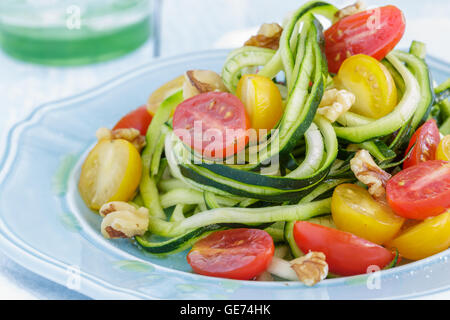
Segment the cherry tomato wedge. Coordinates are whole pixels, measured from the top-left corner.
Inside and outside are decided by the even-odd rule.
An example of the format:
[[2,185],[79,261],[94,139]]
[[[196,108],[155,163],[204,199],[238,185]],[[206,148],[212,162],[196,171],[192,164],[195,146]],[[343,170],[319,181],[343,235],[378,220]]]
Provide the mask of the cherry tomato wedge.
[[436,151],[436,160],[439,160],[450,161],[450,135],[446,135],[441,141]]
[[395,254],[383,247],[356,236],[350,233],[330,228],[316,224],[304,221],[297,221],[294,226],[294,238],[297,245],[303,252],[316,251],[323,252],[326,257],[330,272],[338,275],[347,276],[367,273],[368,267],[375,265],[382,269],[393,260]]
[[196,273],[209,276],[243,280],[249,280],[259,275],[266,270],[272,260],[274,252],[274,244],[270,235],[263,230],[242,228],[215,232],[197,242],[188,254],[186,259]]
[[356,99],[350,110],[361,115],[377,119],[387,115],[394,109],[397,104],[397,91],[395,83],[391,75],[384,65],[372,57],[362,54],[357,54],[345,60],[338,71],[338,75],[334,78],[336,87],[344,89],[353,93]]
[[177,107],[173,117],[173,125],[175,134],[186,144],[207,158],[221,158],[228,157],[244,149],[248,140],[248,136],[247,131],[250,125],[249,119],[243,104],[237,97],[229,93],[219,92],[210,92],[197,95],[182,102]]
[[164,84],[153,92],[149,97],[147,103],[147,109],[150,114],[154,116],[157,110],[163,101],[177,91],[182,89],[185,79],[185,75],[181,75],[176,78],[171,80]]
[[132,128],[136,129],[140,131],[141,135],[145,135],[147,131],[149,124],[151,123],[152,117],[147,110],[147,106],[142,106],[132,111],[126,115],[114,126],[113,130],[120,129],[128,128]]
[[406,258],[412,260],[419,260],[448,249],[450,245],[450,211],[449,211],[434,217],[431,217],[402,231],[398,236],[387,244],[390,247],[398,249],[401,255]]
[[283,113],[283,104],[281,95],[279,89],[271,79],[257,75],[246,74],[242,76],[237,86],[236,93],[237,97],[243,102],[250,119],[252,128],[259,130],[260,129],[270,130],[277,124]]
[[405,20],[401,11],[395,6],[390,5],[370,10],[369,10],[345,17],[334,24],[324,32],[325,40],[325,52],[328,62],[329,71],[336,74],[342,62],[347,58],[353,55],[360,54],[365,54],[371,56],[377,60],[381,60],[393,49],[403,36],[405,29]]
[[103,204],[112,201],[128,201],[133,197],[141,179],[142,167],[142,163],[140,155],[135,146],[123,139],[117,139],[115,140],[103,140],[97,143],[95,147],[90,151],[82,166],[78,186],[81,196],[87,206],[95,210],[100,209]]
[[435,119],[430,119],[417,129],[410,141],[407,149],[406,154],[413,148],[413,149],[403,164],[403,169],[405,169],[418,164],[419,163],[435,159],[436,150],[440,140],[440,134]]
[[392,239],[398,232],[402,226],[405,219],[394,214],[387,204],[381,203],[375,200],[364,187],[353,184],[340,184],[333,192],[331,209],[333,220],[338,229],[351,233],[377,244],[383,244]]
[[448,208],[450,208],[450,163],[445,161],[437,160],[432,160],[415,165],[400,172],[388,181],[386,187],[387,199],[390,206],[398,215],[408,218],[422,220],[429,217],[438,215],[442,213]]

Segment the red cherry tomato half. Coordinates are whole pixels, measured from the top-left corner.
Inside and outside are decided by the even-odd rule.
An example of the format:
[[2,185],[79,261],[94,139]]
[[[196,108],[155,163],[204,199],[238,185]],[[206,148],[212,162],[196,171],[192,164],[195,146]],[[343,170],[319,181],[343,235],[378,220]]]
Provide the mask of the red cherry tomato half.
[[126,115],[114,126],[113,130],[120,129],[128,128],[132,128],[136,129],[140,131],[141,135],[145,135],[147,131],[149,124],[151,123],[152,117],[147,110],[147,107],[144,105],[132,111]]
[[394,254],[385,248],[347,232],[304,221],[297,221],[294,226],[294,239],[299,248],[305,253],[312,251],[324,252],[330,272],[338,275],[347,276],[367,273],[370,266],[377,266],[381,269],[390,263],[394,258]]
[[267,269],[272,260],[274,252],[274,244],[270,235],[263,230],[242,228],[215,232],[197,242],[188,254],[186,259],[196,273],[209,276],[243,280],[249,280],[259,275]]
[[250,122],[243,103],[235,96],[229,93],[221,92],[210,92],[197,95],[184,101],[177,106],[173,118],[173,125],[175,134],[186,144],[207,158],[222,158],[230,156],[244,149],[248,140],[248,135],[246,131],[249,127]]
[[378,60],[382,59],[393,49],[403,36],[405,29],[405,20],[401,11],[395,6],[390,5],[362,12],[344,18],[338,21],[325,31],[325,52],[328,62],[329,71],[336,74],[345,59],[353,55],[360,54],[365,54],[373,57]]
[[430,119],[417,129],[410,141],[406,152],[407,155],[411,148],[413,149],[403,164],[403,169],[416,165],[419,163],[435,159],[435,153],[440,141],[440,134],[435,119]]
[[386,190],[388,203],[396,214],[407,218],[423,220],[423,219],[443,213],[446,209],[450,208],[450,162],[438,160],[433,160],[420,163],[404,170],[397,174],[387,182]]

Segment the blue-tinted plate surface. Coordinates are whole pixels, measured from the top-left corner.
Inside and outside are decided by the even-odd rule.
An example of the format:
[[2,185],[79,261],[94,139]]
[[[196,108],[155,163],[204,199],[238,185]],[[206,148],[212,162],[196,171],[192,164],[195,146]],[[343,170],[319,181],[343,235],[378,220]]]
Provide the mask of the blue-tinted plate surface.
[[[403,298],[423,295],[450,289],[450,250],[424,260],[375,274],[327,280],[310,289],[297,282],[262,282],[236,281],[206,277],[192,274],[183,253],[165,258],[153,257],[145,254],[127,240],[106,241],[99,233],[100,218],[85,207],[78,194],[76,186],[81,160],[90,146],[95,142],[95,131],[100,127],[110,127],[129,110],[145,103],[150,93],[162,84],[189,69],[209,69],[220,71],[226,56],[227,51],[211,51],[160,60],[127,73],[116,79],[81,95],[44,105],[36,110],[29,118],[15,126],[8,136],[7,152],[1,163],[0,180],[0,248],[16,262],[41,275],[94,298],[201,299],[332,299]],[[430,57],[429,63],[436,81],[440,82],[450,76],[450,66]]]

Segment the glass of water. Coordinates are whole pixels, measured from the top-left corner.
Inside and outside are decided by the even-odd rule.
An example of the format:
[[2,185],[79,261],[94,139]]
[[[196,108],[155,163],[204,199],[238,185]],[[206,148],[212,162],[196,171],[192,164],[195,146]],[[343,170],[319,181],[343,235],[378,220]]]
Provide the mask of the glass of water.
[[6,53],[16,58],[31,62],[50,65],[80,65],[108,60],[125,54],[134,50],[139,47],[158,32],[155,22],[159,20],[157,0],[152,1],[148,0],[0,0],[0,45]]

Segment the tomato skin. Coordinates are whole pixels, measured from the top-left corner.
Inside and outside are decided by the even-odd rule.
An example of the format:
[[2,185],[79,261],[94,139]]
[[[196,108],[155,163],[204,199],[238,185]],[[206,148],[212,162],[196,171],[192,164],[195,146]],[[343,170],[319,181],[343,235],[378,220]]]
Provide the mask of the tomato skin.
[[157,110],[163,101],[177,91],[182,89],[185,79],[185,75],[181,75],[176,78],[171,80],[164,84],[153,92],[149,97],[147,103],[147,109],[150,114],[154,116]]
[[195,96],[184,101],[177,106],[173,118],[174,133],[186,144],[207,158],[221,158],[228,157],[244,149],[248,141],[248,135],[247,131],[250,126],[249,118],[242,102],[235,96],[230,93],[220,92],[207,92]]
[[141,134],[145,136],[149,125],[151,123],[152,117],[147,110],[147,106],[144,105],[132,111],[126,115],[114,126],[113,130],[120,129],[133,128],[139,130]]
[[123,139],[117,139],[115,140],[105,140],[99,141],[93,149],[89,153],[82,166],[78,186],[80,194],[86,205],[92,209],[97,210],[104,204],[111,201],[129,201],[133,196],[140,182],[142,170],[142,163],[140,155],[135,146]]
[[345,89],[351,92],[355,95],[355,102],[350,110],[361,115],[376,119],[380,118],[388,114],[394,109],[397,104],[397,89],[394,81],[391,75],[384,65],[372,57],[362,54],[357,54],[346,59],[342,64],[335,79],[335,83],[336,87]]
[[398,232],[402,226],[405,219],[394,214],[387,204],[380,203],[373,199],[369,192],[364,188],[354,184],[340,184],[333,192],[331,208],[333,220],[339,230],[348,232],[377,244],[383,244],[392,239]]
[[259,275],[267,269],[272,260],[274,252],[274,246],[273,239],[266,231],[257,229],[248,229],[243,228],[215,232],[197,242],[189,252],[187,258],[188,262],[196,273],[209,276],[241,280],[249,280]]
[[259,130],[262,129],[270,130],[277,124],[283,113],[283,104],[281,95],[279,89],[271,79],[259,75],[245,74],[241,78],[237,86],[236,93],[237,97],[243,102],[250,119],[252,128]]
[[440,142],[436,151],[436,160],[439,160],[450,161],[450,135],[446,135]]
[[294,226],[294,236],[296,243],[303,252],[316,251],[323,252],[326,257],[330,272],[338,275],[347,276],[362,274],[366,273],[368,268],[373,265],[383,268],[391,262],[394,257],[393,253],[383,247],[356,236],[350,233],[330,228],[304,221],[297,221]]
[[411,260],[420,260],[448,249],[450,245],[450,210],[437,216],[429,218],[404,230],[394,239],[387,244],[390,247],[398,249],[400,254],[404,257]]
[[325,52],[328,62],[329,71],[336,74],[342,62],[350,56],[362,53],[373,57],[378,60],[381,60],[393,49],[403,36],[405,29],[405,20],[402,12],[396,6],[388,5],[377,9],[364,11],[344,18],[338,21],[325,31]]
[[436,150],[440,140],[440,134],[435,119],[430,119],[421,126],[416,131],[413,135],[410,141],[405,155],[407,155],[412,147],[413,149],[403,164],[403,169],[405,169],[418,164],[419,163],[435,159]]
[[386,187],[387,199],[390,206],[397,214],[406,218],[421,220],[441,214],[448,208],[450,208],[450,163],[445,161],[437,160],[430,160],[408,168],[400,172],[388,181]]

